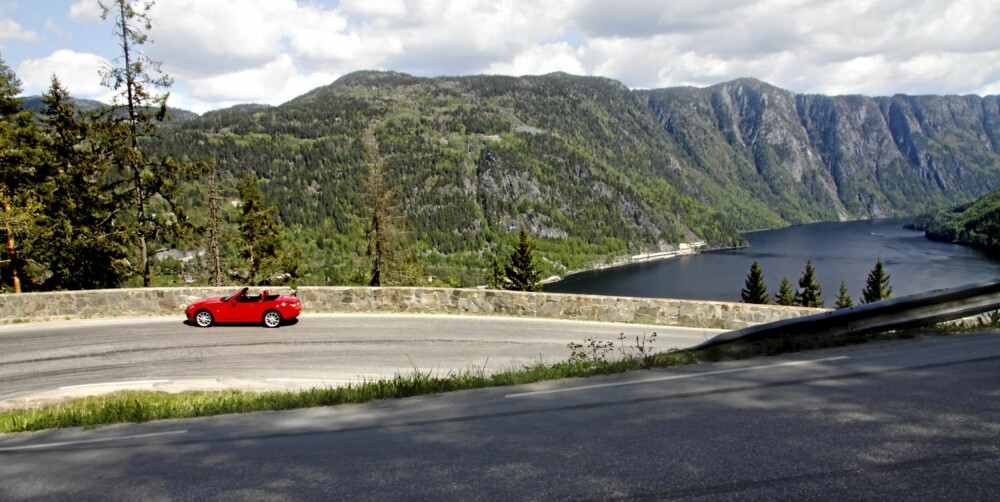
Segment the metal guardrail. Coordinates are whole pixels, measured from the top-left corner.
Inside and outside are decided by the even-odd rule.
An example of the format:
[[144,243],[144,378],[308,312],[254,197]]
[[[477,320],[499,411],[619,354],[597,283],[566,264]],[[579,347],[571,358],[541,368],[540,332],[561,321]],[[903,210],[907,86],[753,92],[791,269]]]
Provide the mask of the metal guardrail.
[[738,341],[754,341],[785,336],[808,336],[825,337],[876,332],[930,325],[1000,309],[1000,277],[989,280],[873,303],[749,327],[720,334],[689,349],[698,350]]

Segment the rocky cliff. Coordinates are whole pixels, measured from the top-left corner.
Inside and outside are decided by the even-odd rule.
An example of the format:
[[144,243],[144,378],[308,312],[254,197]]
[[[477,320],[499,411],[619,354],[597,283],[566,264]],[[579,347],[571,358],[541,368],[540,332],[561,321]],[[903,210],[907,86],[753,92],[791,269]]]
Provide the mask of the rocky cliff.
[[684,147],[690,163],[735,190],[768,202],[786,222],[891,216],[911,213],[977,197],[996,186],[1000,177],[1000,151],[997,140],[1000,129],[1000,103],[997,96],[903,96],[883,97],[798,95],[749,78],[702,89],[682,88],[641,92],[667,133]]

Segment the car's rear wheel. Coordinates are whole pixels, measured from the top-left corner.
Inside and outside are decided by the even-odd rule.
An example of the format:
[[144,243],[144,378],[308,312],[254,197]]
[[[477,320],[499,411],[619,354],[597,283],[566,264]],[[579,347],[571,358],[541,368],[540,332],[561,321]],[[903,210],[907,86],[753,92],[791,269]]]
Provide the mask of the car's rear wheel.
[[263,323],[265,327],[271,328],[275,328],[279,326],[282,321],[282,317],[280,313],[274,310],[269,310],[264,314],[263,319]]
[[194,320],[196,325],[203,328],[209,327],[213,324],[214,320],[213,316],[209,311],[205,310],[199,310],[194,316]]

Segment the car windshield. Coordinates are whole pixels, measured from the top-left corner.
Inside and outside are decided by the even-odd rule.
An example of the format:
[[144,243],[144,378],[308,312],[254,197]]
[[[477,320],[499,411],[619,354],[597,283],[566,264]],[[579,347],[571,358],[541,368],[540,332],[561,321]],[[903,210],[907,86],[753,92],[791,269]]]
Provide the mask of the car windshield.
[[241,289],[241,290],[231,295],[222,298],[221,301],[223,302],[227,302],[236,297],[242,292],[245,291]]

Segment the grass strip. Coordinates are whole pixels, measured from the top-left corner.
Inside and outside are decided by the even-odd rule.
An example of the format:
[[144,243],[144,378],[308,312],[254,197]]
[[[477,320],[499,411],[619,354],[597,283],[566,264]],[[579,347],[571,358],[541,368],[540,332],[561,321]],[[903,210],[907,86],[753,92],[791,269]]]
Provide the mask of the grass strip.
[[165,419],[187,418],[271,410],[285,410],[364,402],[462,390],[524,384],[546,380],[601,375],[643,369],[684,365],[698,362],[696,355],[686,351],[670,351],[641,357],[633,357],[610,361],[605,359],[568,361],[551,364],[537,363],[517,369],[488,374],[483,370],[467,370],[440,376],[419,372],[339,387],[316,388],[300,391],[281,391],[251,392],[235,390],[186,392],[173,394],[153,391],[126,391],[95,397],[87,397],[41,407],[0,412],[0,432],[7,433],[70,427],[89,427],[119,423],[134,423]]

